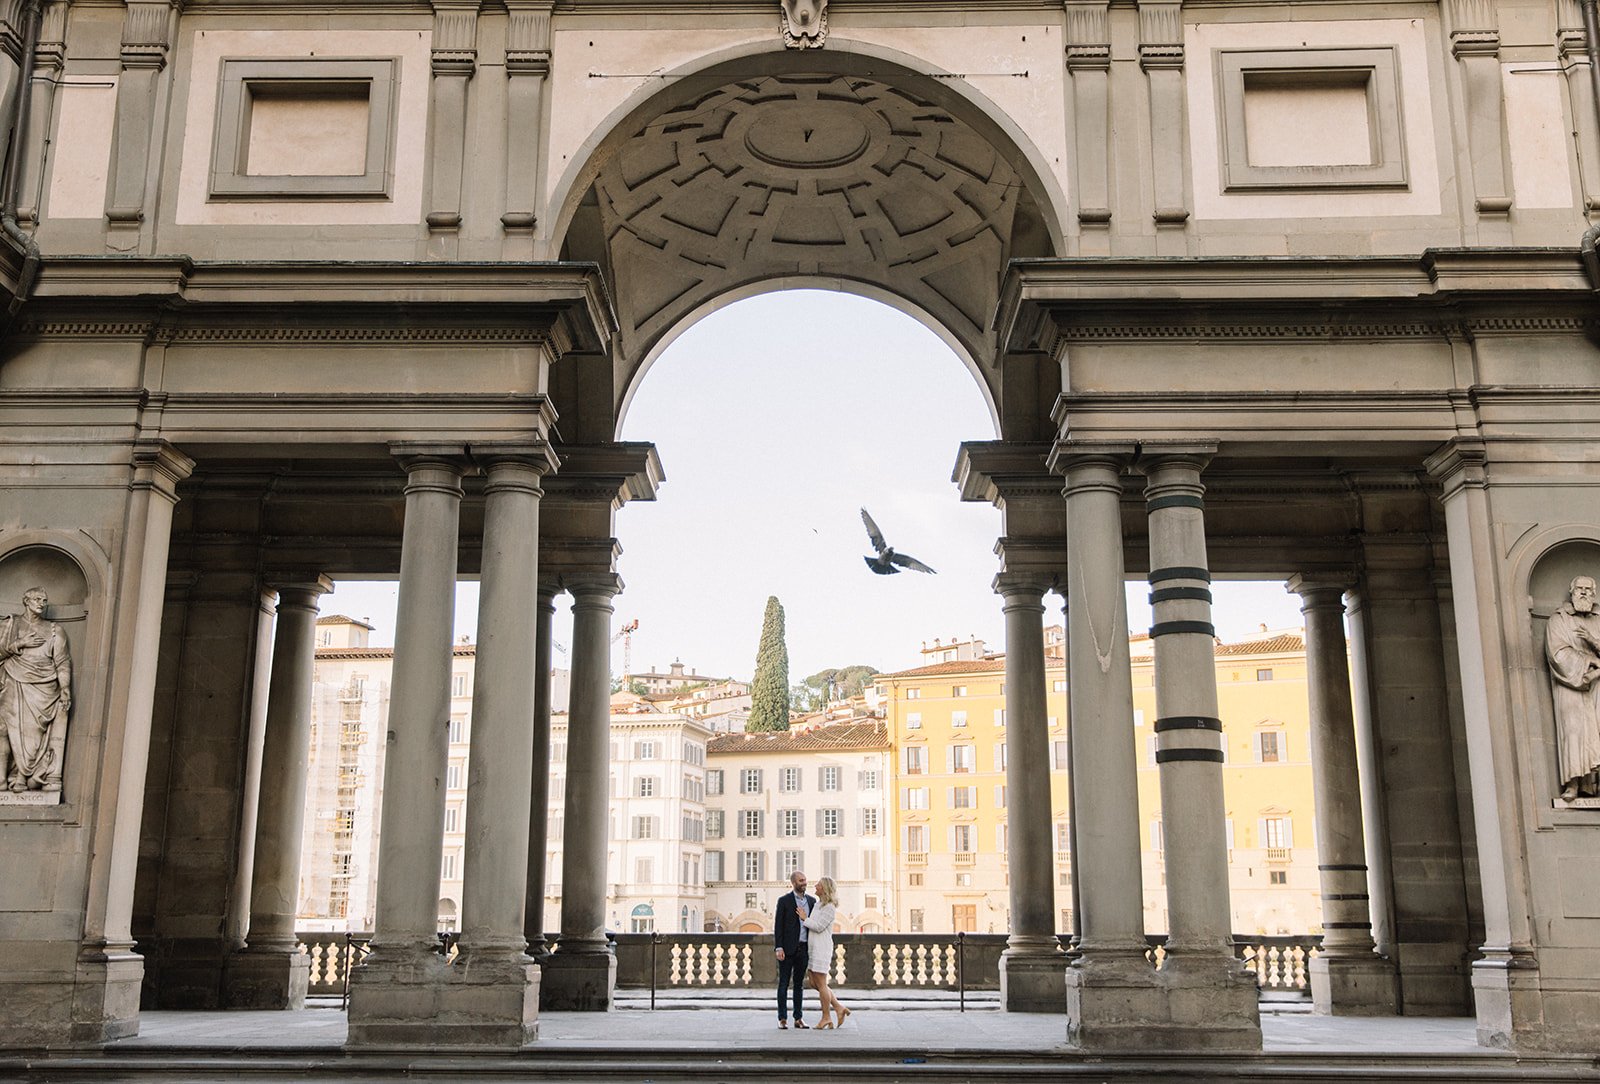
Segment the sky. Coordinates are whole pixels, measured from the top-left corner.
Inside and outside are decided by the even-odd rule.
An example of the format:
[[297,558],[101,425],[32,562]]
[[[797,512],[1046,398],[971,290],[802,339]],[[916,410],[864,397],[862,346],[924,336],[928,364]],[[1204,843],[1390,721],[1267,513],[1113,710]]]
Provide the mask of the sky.
[[[986,504],[962,503],[951,476],[961,441],[994,439],[995,431],[979,382],[950,347],[913,318],[875,301],[839,292],[808,290],[766,294],[734,303],[705,317],[676,338],[647,372],[624,420],[623,439],[656,442],[666,476],[655,502],[631,502],[616,517],[625,591],[617,598],[615,626],[638,619],[631,641],[631,673],[663,670],[676,659],[701,675],[751,677],[766,599],[776,595],[785,610],[791,682],[826,668],[863,664],[887,671],[916,667],[923,642],[978,636],[996,651],[1005,647],[1000,600],[991,590],[1001,513]],[[1279,583],[1217,583],[1215,622],[1223,639],[1243,638],[1260,627],[1300,626],[1298,603]],[[394,583],[339,583],[321,610],[371,620],[374,644],[392,644],[396,595]],[[938,574],[874,575],[862,559],[871,549],[859,514],[868,509],[892,546],[929,564]],[[478,585],[466,582],[457,593],[457,638],[475,635]],[[565,598],[557,604],[555,666],[567,667],[571,622]],[[1129,627],[1147,627],[1146,584],[1130,583]],[[1046,624],[1061,621],[1059,598],[1047,597]],[[623,643],[613,647],[613,674],[624,668]]]

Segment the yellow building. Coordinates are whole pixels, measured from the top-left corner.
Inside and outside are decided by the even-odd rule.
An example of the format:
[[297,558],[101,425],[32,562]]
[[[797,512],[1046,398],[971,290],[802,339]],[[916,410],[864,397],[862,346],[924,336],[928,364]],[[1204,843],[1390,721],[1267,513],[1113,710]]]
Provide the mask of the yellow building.
[[[923,649],[934,663],[877,678],[877,691],[888,725],[894,776],[895,918],[903,932],[1005,932],[1010,926],[1005,856],[1007,848],[1005,660],[951,643]],[[1312,821],[1313,805],[1305,656],[1301,631],[1263,631],[1261,636],[1216,648],[1219,703],[1228,757],[1224,767],[1234,927],[1240,933],[1314,933],[1321,923]],[[1147,931],[1158,934],[1167,928],[1159,780],[1154,758],[1155,695],[1150,641],[1143,633],[1131,640],[1135,712],[1132,724],[1140,755],[1139,788]],[[1072,929],[1067,771],[1067,694],[1061,629],[1046,629],[1049,730],[1059,929]]]

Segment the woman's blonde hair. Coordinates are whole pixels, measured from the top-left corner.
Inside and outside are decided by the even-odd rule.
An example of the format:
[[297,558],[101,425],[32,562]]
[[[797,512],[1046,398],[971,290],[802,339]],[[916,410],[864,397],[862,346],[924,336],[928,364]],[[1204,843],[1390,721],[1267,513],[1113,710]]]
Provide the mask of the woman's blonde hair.
[[836,884],[832,878],[824,876],[815,883],[815,889],[819,904],[833,904],[837,906]]

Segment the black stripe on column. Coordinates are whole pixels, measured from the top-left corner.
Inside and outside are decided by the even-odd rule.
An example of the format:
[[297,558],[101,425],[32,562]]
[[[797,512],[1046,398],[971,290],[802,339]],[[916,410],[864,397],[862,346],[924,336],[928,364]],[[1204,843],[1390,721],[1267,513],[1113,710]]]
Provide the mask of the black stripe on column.
[[1223,750],[1199,748],[1177,748],[1175,749],[1158,749],[1155,754],[1157,764],[1172,762],[1212,762],[1220,764],[1224,762]]
[[1187,587],[1158,588],[1149,593],[1148,600],[1152,605],[1163,602],[1178,600],[1190,600],[1203,601],[1209,603],[1213,601],[1211,590],[1205,588]]
[[1364,864],[1319,864],[1318,871],[1355,871],[1366,872],[1369,868]]
[[1208,568],[1196,566],[1171,566],[1152,570],[1147,577],[1149,583],[1154,584],[1173,579],[1187,579],[1198,580],[1210,583],[1212,578]]
[[1325,922],[1321,923],[1325,929],[1370,929],[1372,923],[1368,922]]
[[1168,635],[1197,633],[1215,637],[1214,625],[1210,622],[1196,621],[1169,621],[1154,623],[1149,630],[1150,637],[1155,638]]
[[1220,719],[1213,717],[1191,716],[1175,716],[1156,719],[1153,730],[1158,733],[1181,730],[1203,730],[1221,732],[1222,724]]
[[1175,507],[1198,509],[1204,509],[1204,499],[1194,495],[1176,494],[1153,498],[1147,501],[1147,511],[1152,512]]
[[1321,898],[1324,900],[1335,901],[1366,901],[1370,900],[1370,895],[1366,893],[1351,893],[1349,894],[1323,894]]

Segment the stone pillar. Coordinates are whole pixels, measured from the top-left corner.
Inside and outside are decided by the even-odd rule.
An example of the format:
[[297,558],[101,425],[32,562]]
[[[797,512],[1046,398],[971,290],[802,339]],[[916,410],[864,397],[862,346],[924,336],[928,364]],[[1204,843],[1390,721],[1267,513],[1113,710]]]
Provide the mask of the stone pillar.
[[1073,808],[1077,811],[1074,878],[1079,894],[1079,956],[1066,972],[1068,1041],[1090,1050],[1146,1049],[1163,1043],[1152,1028],[1164,1016],[1165,1004],[1157,977],[1146,957],[1132,689],[1125,597],[1121,518],[1122,474],[1132,448],[1091,452],[1060,444],[1050,458],[1052,469],[1064,475],[1068,525],[1068,675]]
[[549,451],[543,447],[499,451],[482,459],[487,473],[480,610],[472,712],[473,728],[468,772],[462,937],[432,1041],[458,1047],[517,1049],[537,1036],[539,968],[525,952],[524,926],[532,776],[527,767],[532,759],[535,726],[536,626],[539,620],[538,557],[540,478],[555,465]]
[[565,576],[564,583],[573,596],[574,629],[568,740],[560,941],[545,962],[541,1006],[546,1011],[608,1011],[615,983],[616,961],[605,934],[605,908],[607,885],[609,781],[610,620],[613,612],[612,599],[623,588],[619,577],[610,572]]
[[333,587],[327,579],[318,577],[309,580],[277,583],[278,601],[262,763],[262,785],[257,808],[249,926],[244,951],[232,954],[227,967],[224,1002],[228,1008],[303,1009],[309,978],[309,958],[299,952],[296,928],[301,849],[305,816],[311,723],[311,703],[318,599]]
[[1377,954],[1372,930],[1361,795],[1369,788],[1360,777],[1344,626],[1344,579],[1314,579],[1301,575],[1289,580],[1288,589],[1301,597],[1305,628],[1316,827],[1324,933],[1321,953],[1309,965],[1314,1011],[1326,1015],[1393,1015],[1397,1009],[1394,962]]
[[1364,544],[1366,567],[1361,584],[1370,701],[1384,806],[1393,937],[1391,957],[1398,971],[1400,1011],[1406,1015],[1465,1015],[1471,1008],[1466,875],[1456,788],[1454,749],[1438,606],[1426,550]]
[[266,589],[261,592],[255,640],[256,654],[252,670],[253,682],[251,691],[242,804],[234,887],[230,901],[225,933],[228,943],[235,952],[244,948],[250,924],[251,897],[266,729],[277,596],[275,590]]
[[1369,901],[1369,913],[1376,953],[1393,960],[1392,890],[1389,881],[1387,811],[1383,798],[1382,764],[1377,752],[1370,692],[1371,688],[1367,624],[1363,595],[1353,586],[1345,592],[1345,606],[1349,630],[1349,664],[1358,775],[1360,779]]
[[529,954],[542,963],[548,955],[548,944],[544,928],[548,846],[548,813],[551,758],[551,679],[553,622],[556,596],[560,589],[554,582],[546,581],[539,584],[534,664],[535,670],[532,770],[524,928]]
[[384,785],[374,934],[369,958],[352,972],[348,1044],[357,1048],[406,1047],[430,1040],[447,963],[437,949],[437,908],[442,859],[453,620],[457,568],[459,512],[465,463],[460,446],[406,447],[395,449],[408,473]]
[[1209,449],[1161,453],[1142,462],[1149,529],[1150,573],[1157,720],[1154,724],[1163,816],[1165,869],[1170,929],[1162,975],[1168,990],[1172,1025],[1184,1046],[1260,1050],[1259,994],[1255,979],[1235,956],[1232,940],[1222,768],[1224,757],[1216,684],[1215,633],[1212,622],[1201,471],[1209,460]]
[[1055,934],[1048,712],[1043,629],[1043,595],[1051,586],[1045,578],[1006,572],[995,579],[995,590],[1003,596],[1007,638],[1006,718],[1009,855],[1010,936],[1000,962],[1001,1001],[1005,1011],[1064,1013],[1066,962]]

